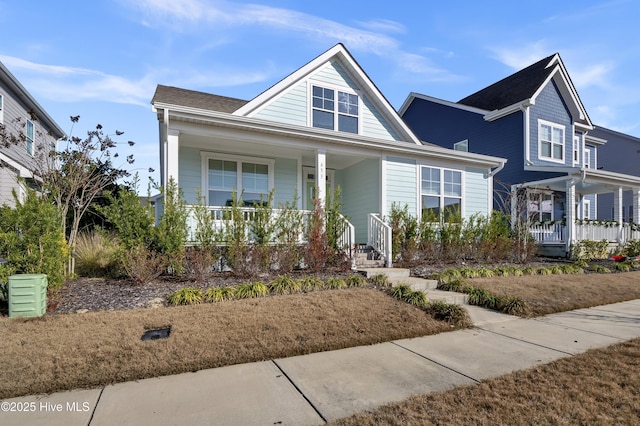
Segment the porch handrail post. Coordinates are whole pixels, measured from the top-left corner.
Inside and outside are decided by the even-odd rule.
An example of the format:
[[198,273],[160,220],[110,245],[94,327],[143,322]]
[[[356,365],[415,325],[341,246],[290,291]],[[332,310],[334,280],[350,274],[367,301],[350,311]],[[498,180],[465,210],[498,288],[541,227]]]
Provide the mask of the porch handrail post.
[[623,225],[623,187],[618,187],[614,192],[614,220],[616,220],[618,224],[617,240],[620,245],[624,244],[624,239],[622,227]]
[[566,184],[566,224],[567,228],[566,243],[566,252],[570,254],[571,246],[574,241],[576,234],[575,213],[576,215],[575,203],[576,199],[575,180],[569,180]]

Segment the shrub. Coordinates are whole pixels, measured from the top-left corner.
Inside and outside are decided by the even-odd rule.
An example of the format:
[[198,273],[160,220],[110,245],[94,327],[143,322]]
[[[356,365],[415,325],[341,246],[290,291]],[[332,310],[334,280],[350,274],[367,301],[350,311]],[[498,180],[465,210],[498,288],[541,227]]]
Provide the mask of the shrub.
[[537,274],[537,270],[535,268],[528,266],[523,268],[522,268],[521,272],[522,270],[523,275],[535,275]]
[[609,253],[608,248],[608,241],[606,240],[597,241],[589,240],[582,240],[571,247],[571,257],[576,260],[588,260],[603,259],[607,258]]
[[219,255],[213,251],[214,249],[210,246],[203,246],[190,247],[185,250],[185,271],[189,277],[196,281],[201,282],[205,281],[206,277],[212,270],[219,257]]
[[620,272],[629,272],[631,268],[629,264],[625,263],[619,263],[617,262],[612,265],[612,269],[616,270]]
[[276,294],[292,294],[301,291],[301,285],[300,281],[294,279],[286,276],[280,276],[270,282],[268,286],[270,292]]
[[348,287],[362,287],[367,285],[367,281],[365,277],[361,275],[357,274],[355,274],[347,276],[346,281]]
[[172,305],[193,305],[198,304],[202,301],[203,297],[202,290],[195,288],[184,288],[169,295],[168,299],[168,303]]
[[585,260],[580,259],[576,259],[573,264],[576,266],[584,269],[589,267],[589,263]]
[[530,308],[526,301],[523,300],[516,297],[502,297],[498,298],[498,302],[497,309],[506,314],[512,315],[525,316],[530,312]]
[[511,275],[510,272],[509,268],[505,267],[498,267],[493,269],[495,276],[504,277]]
[[517,267],[509,267],[509,271],[511,275],[517,277],[522,276],[524,275],[522,269],[521,269]]
[[550,268],[551,274],[564,274],[564,270],[561,266],[557,265],[554,266]]
[[322,279],[315,277],[305,277],[298,280],[300,284],[301,291],[313,291],[324,287],[324,282]]
[[625,244],[622,251],[622,254],[629,257],[633,257],[640,256],[640,240],[630,240],[625,243]]
[[610,273],[611,271],[610,269],[602,265],[597,265],[597,264],[589,267],[589,270],[593,272],[600,273]]
[[397,299],[404,300],[405,296],[413,291],[408,285],[401,284],[390,288],[389,287],[388,294]]
[[499,299],[489,291],[483,288],[470,286],[471,287],[467,287],[465,292],[469,295],[469,299],[468,303],[472,305],[476,305],[490,309],[497,309]]
[[153,281],[163,273],[166,267],[166,260],[162,255],[152,251],[146,247],[141,246],[125,251],[121,251],[118,255],[120,260],[121,266],[127,277],[131,278],[136,284],[147,284]]
[[541,268],[537,268],[536,273],[538,275],[551,275],[552,273],[552,272],[550,268],[540,267]]
[[428,300],[424,292],[418,291],[411,291],[410,293],[406,294],[403,300],[412,305],[420,307],[424,307]]
[[374,286],[378,287],[382,287],[385,288],[390,286],[391,284],[389,279],[387,275],[383,274],[376,274],[370,278],[370,280]]
[[210,288],[204,293],[204,297],[207,302],[219,302],[233,299],[235,296],[236,288],[228,286],[226,287],[214,287]]
[[472,323],[466,310],[461,306],[439,301],[433,301],[425,305],[424,309],[428,313],[435,319],[440,321],[444,321],[454,326],[464,327],[468,327],[472,325]]
[[260,282],[253,282],[249,283],[244,283],[237,286],[235,294],[236,298],[241,299],[263,297],[267,295],[269,291],[268,287],[264,283]]
[[494,271],[490,269],[483,267],[478,270],[478,276],[480,277],[487,278],[494,277],[495,275]]
[[172,177],[165,187],[160,188],[163,199],[163,212],[158,225],[155,229],[155,236],[154,247],[158,252],[163,254],[166,259],[168,271],[172,274],[176,275],[184,272],[185,252],[185,245],[187,238],[187,223],[188,213],[182,190],[178,185]]
[[477,278],[479,274],[477,270],[473,268],[463,268],[459,270],[461,277],[466,278]]
[[328,278],[325,283],[325,287],[329,289],[341,289],[347,287],[347,284],[345,280],[340,278]]
[[464,292],[466,287],[466,283],[464,280],[460,279],[457,279],[446,282],[440,283],[437,287],[439,290],[457,292]]
[[88,277],[96,277],[113,276],[117,275],[119,267],[118,262],[118,255],[119,249],[117,240],[114,238],[96,230],[79,234],[77,240],[75,251],[75,270],[78,275]]

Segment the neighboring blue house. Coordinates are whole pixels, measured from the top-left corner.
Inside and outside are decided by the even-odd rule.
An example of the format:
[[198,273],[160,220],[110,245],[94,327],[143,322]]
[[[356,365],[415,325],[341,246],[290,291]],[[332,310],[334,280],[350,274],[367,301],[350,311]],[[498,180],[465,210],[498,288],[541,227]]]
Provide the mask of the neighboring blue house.
[[438,213],[457,207],[465,218],[477,213],[490,214],[492,207],[493,175],[503,167],[505,160],[497,157],[461,152],[421,142],[408,127],[343,45],[338,44],[249,101],[159,85],[151,102],[160,124],[161,180],[166,184],[171,177],[179,183],[189,203],[196,204],[196,192],[200,189],[215,217],[224,217],[219,212],[228,204],[233,192],[242,193],[248,205],[274,189],[276,205],[296,201],[299,210],[311,210],[313,194],[323,201],[339,185],[342,191],[342,212],[352,223],[342,241],[350,248],[356,243],[369,244],[384,255],[390,266],[390,230],[381,219],[389,213],[393,203],[408,207],[411,213],[420,217],[423,204]]
[[[607,140],[594,136],[594,127],[558,53],[544,59],[455,103],[411,92],[398,113],[419,138],[437,145],[462,151],[501,156],[509,160],[498,179],[505,190],[503,193],[524,194],[521,206],[498,206],[505,196],[499,195],[500,188],[496,188],[495,204],[499,207],[509,208],[523,215],[525,210],[529,220],[540,225],[530,227],[546,254],[567,254],[572,244],[579,240],[603,240],[622,242],[632,238],[640,238],[628,224],[623,224],[622,193],[628,193],[632,200],[632,216],[638,218],[639,211],[640,176],[600,168],[598,152]],[[612,217],[618,222],[615,226],[597,223],[597,194],[611,194],[616,208]]]
[[[625,174],[640,176],[640,138],[602,127],[597,126],[590,134],[608,142],[597,149],[597,163],[599,168]],[[614,219],[615,217],[613,193],[607,194],[599,194],[597,200],[597,217],[600,219]],[[634,195],[630,190],[623,193],[622,203],[623,221],[630,222],[640,223],[640,218],[636,209],[634,212]]]

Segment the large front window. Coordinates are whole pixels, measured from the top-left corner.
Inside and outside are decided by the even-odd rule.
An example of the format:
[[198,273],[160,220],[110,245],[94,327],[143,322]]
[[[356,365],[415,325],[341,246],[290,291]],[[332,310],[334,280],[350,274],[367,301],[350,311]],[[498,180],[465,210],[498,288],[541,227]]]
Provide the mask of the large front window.
[[422,167],[421,172],[421,192],[422,214],[423,220],[441,220],[448,221],[460,218],[462,209],[462,172],[458,171],[429,167]]
[[312,123],[313,127],[328,129],[354,133],[358,133],[359,101],[358,95],[352,93],[344,92],[318,86],[312,86]]
[[553,161],[564,161],[564,128],[565,127],[546,122],[540,122],[539,127],[539,155],[541,159],[547,159]]
[[238,199],[242,200],[246,206],[251,206],[267,199],[270,188],[270,174],[271,162],[267,161],[230,158],[208,158],[208,204],[216,206],[228,206],[232,204],[232,194],[236,192]]

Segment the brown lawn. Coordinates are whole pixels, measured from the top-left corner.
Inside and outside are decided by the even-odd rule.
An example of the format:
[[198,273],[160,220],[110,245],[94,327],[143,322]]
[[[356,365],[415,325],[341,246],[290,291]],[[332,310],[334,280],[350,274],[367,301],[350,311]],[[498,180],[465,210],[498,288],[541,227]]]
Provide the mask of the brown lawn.
[[593,273],[585,274],[557,275],[486,278],[476,278],[466,280],[468,285],[485,288],[499,295],[516,296],[526,301],[530,306],[532,316],[536,316],[582,308],[608,304],[640,298],[640,270],[635,272],[600,274]]
[[[49,315],[36,319],[0,318],[0,334],[3,340],[0,355],[0,399],[27,394],[45,393],[179,373],[234,364],[278,358],[438,333],[453,329],[449,324],[435,320],[424,311],[394,299],[379,290],[369,289],[348,289],[216,303],[194,306],[95,312],[81,314]],[[145,330],[171,325],[171,335],[167,340],[140,341]]]
[[414,397],[400,403],[388,405],[370,413],[361,413],[333,423],[337,425],[403,425],[539,425],[543,424],[564,425],[640,425],[640,338],[603,349],[593,350],[577,356],[562,359],[549,364],[513,373],[449,391]]

